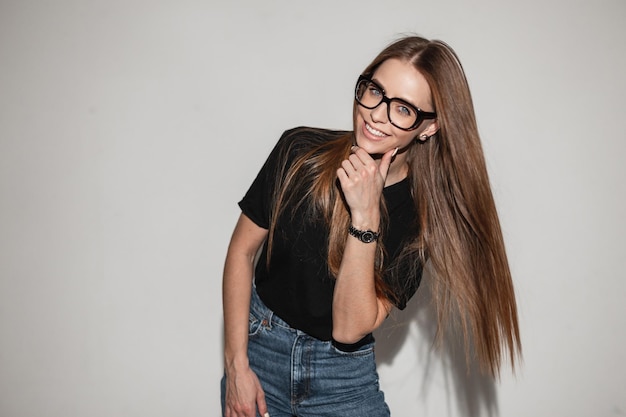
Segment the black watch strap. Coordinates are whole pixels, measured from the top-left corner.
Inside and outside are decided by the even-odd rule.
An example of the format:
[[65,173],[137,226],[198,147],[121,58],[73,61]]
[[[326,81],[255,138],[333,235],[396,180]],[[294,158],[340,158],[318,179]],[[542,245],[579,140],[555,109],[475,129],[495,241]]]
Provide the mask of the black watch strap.
[[365,230],[365,231],[357,229],[350,224],[348,231],[351,236],[355,237],[364,243],[371,243],[377,241],[378,238],[380,234],[371,230]]

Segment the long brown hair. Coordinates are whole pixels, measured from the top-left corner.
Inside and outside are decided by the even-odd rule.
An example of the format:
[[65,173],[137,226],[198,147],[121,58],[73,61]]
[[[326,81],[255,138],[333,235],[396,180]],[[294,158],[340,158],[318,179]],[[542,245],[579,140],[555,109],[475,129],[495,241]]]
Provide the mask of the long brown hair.
[[[504,356],[508,356],[513,368],[521,353],[516,302],[502,235],[480,141],[469,87],[462,67],[455,52],[445,43],[413,36],[403,38],[386,47],[362,73],[372,75],[384,61],[393,58],[411,63],[429,82],[439,128],[435,136],[423,143],[417,140],[408,150],[409,176],[414,202],[419,214],[417,233],[403,249],[399,258],[385,273],[410,275],[410,279],[420,279],[416,276],[427,260],[434,273],[434,290],[440,337],[452,317],[459,317],[468,357],[474,351],[482,369],[498,376]],[[350,133],[322,143],[300,156],[281,178],[274,200],[275,208],[270,227],[270,248],[277,217],[292,195],[294,187],[306,187],[305,194],[311,198],[313,214],[321,214],[329,226],[328,266],[332,274],[336,275],[342,258],[350,217],[337,183],[336,170],[349,154],[352,137]],[[395,301],[382,281],[384,248],[379,244],[376,277],[378,294]],[[386,217],[383,204],[383,222]]]

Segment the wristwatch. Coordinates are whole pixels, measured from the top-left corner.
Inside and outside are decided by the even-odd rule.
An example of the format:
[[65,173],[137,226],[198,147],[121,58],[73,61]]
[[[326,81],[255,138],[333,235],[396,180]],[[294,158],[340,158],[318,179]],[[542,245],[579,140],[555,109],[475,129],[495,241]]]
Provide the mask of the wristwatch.
[[350,225],[348,231],[351,236],[355,237],[364,243],[371,243],[376,241],[380,234],[371,230],[365,230],[365,231],[357,229]]

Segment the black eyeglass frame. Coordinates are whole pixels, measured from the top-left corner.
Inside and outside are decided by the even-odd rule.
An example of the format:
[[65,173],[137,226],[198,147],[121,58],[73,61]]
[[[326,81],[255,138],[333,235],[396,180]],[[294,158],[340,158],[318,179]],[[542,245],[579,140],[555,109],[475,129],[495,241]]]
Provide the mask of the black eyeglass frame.
[[[379,106],[383,102],[387,104],[387,114],[389,122],[399,129],[406,131],[415,130],[425,120],[430,120],[438,118],[436,112],[427,112],[400,98],[390,98],[386,96],[383,88],[368,76],[364,75],[360,75],[355,87],[355,99],[358,104],[363,107],[370,110],[374,109]],[[416,115],[416,120],[412,126],[408,128],[404,128],[399,126],[393,122],[390,113],[391,107],[390,105],[392,101],[400,102],[414,110]],[[372,84],[382,92],[381,100],[377,105],[370,107],[363,104],[358,97],[359,86],[362,81],[365,81]]]

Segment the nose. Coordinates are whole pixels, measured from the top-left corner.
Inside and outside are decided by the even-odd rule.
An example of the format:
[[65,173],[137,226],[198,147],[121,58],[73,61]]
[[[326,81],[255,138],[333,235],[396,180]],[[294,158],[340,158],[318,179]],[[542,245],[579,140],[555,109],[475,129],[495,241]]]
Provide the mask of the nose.
[[381,101],[381,103],[376,107],[370,111],[371,117],[373,122],[375,122],[384,123],[388,121],[388,103]]

